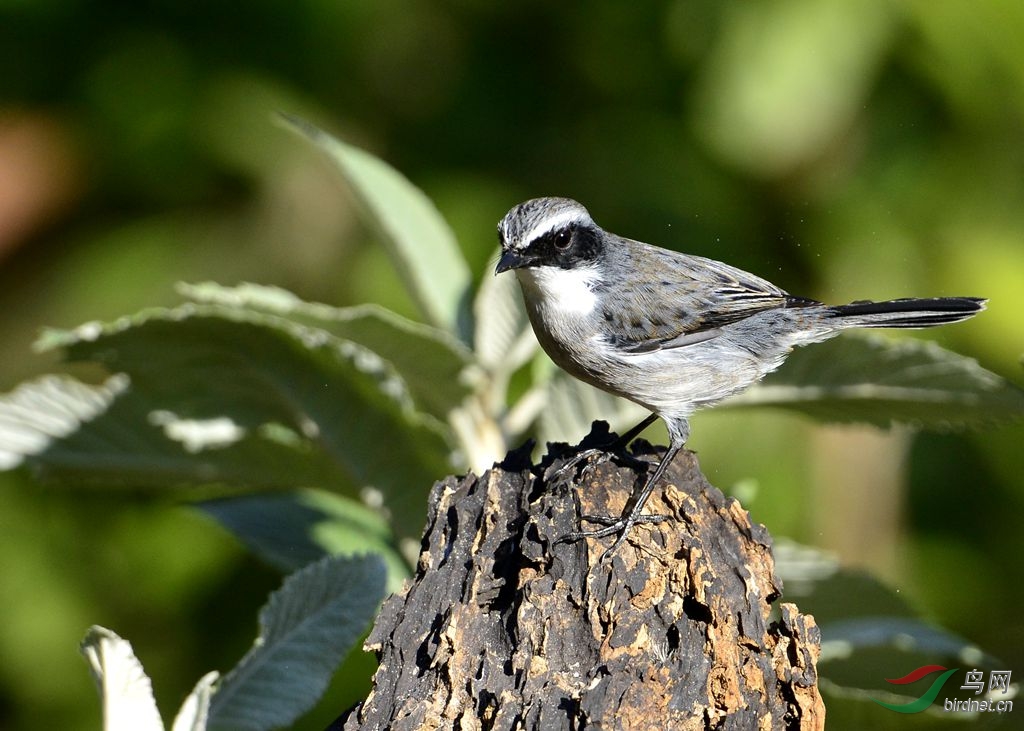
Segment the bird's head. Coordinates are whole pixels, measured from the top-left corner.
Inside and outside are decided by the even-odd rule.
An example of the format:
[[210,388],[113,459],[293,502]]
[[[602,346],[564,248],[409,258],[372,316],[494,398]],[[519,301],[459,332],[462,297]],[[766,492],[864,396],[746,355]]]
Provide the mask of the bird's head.
[[513,269],[548,267],[563,269],[573,269],[597,264],[604,247],[603,231],[597,226],[584,206],[568,198],[547,197],[532,199],[513,207],[498,224],[498,234],[501,247],[501,255],[494,272],[498,274]]

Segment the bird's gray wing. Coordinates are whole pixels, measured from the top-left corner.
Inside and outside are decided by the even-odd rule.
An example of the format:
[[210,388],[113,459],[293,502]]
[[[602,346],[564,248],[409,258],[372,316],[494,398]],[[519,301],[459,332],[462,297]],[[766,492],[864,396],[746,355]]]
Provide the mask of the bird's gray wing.
[[720,336],[725,327],[761,312],[780,308],[819,305],[816,301],[793,296],[764,279],[718,261],[628,242],[645,249],[634,249],[622,270],[628,272],[624,281],[609,289],[602,298],[601,315],[604,321],[605,340],[613,347],[626,353],[646,353],[696,344]]

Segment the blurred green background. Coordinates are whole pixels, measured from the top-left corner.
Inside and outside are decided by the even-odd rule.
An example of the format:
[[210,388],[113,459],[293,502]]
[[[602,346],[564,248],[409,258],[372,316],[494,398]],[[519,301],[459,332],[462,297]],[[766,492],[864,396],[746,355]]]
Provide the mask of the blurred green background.
[[[771,279],[794,293],[832,301],[917,295],[970,295],[991,297],[990,311],[967,324],[926,334],[1020,384],[1022,380],[1024,274],[1024,4],[1017,0],[968,2],[807,0],[548,3],[469,0],[309,0],[246,3],[5,0],[0,11],[0,392],[58,365],[52,355],[35,355],[30,345],[43,325],[70,326],[176,301],[172,285],[178,280],[253,281],[287,287],[305,298],[343,305],[371,301],[414,315],[383,252],[355,217],[351,201],[329,164],[271,119],[277,109],[302,115],[383,157],[429,193],[452,224],[477,275],[488,277],[497,221],[515,202],[538,195],[567,195],[583,201],[603,226],[631,237],[731,262]],[[699,414],[690,444],[713,483],[735,494],[772,533],[836,551],[845,566],[865,567],[888,582],[930,619],[996,653],[1017,676],[1024,676],[1024,487],[1021,424],[961,435],[828,427],[774,412]],[[20,475],[0,474],[0,729],[97,729],[100,707],[76,646],[90,623],[102,623],[132,641],[150,676],[166,719],[203,672],[230,667],[256,635],[255,611],[281,578],[251,558],[222,529],[168,495],[54,491]],[[370,658],[355,657],[305,727],[318,728],[364,694]],[[879,666],[879,678],[900,675],[911,669]]]

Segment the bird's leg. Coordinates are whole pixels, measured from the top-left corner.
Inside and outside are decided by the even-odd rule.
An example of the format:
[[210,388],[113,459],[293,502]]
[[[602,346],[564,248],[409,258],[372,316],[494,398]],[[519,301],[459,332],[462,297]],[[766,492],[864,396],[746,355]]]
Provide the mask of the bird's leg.
[[672,442],[653,473],[646,481],[642,489],[631,495],[619,517],[584,515],[580,519],[605,525],[603,528],[570,533],[558,539],[558,542],[569,542],[589,537],[600,538],[617,533],[616,539],[609,548],[604,551],[599,561],[602,560],[620,545],[634,525],[641,523],[658,523],[668,519],[666,515],[642,515],[643,507],[667,468],[684,444],[684,437],[673,435]]
[[626,447],[658,418],[657,414],[651,413],[636,425],[603,448],[590,448],[581,450],[551,474],[545,476],[548,481],[557,479],[572,471],[581,463],[596,455],[617,451]]

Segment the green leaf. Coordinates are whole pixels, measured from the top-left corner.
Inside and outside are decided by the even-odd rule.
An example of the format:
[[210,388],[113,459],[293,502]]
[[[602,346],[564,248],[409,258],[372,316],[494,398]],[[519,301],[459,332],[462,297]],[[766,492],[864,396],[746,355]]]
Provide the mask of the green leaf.
[[295,571],[328,555],[351,555],[357,553],[373,553],[382,556],[388,568],[388,592],[396,591],[410,574],[409,569],[394,543],[390,528],[380,514],[353,500],[319,490],[308,489],[278,494],[247,495],[201,502],[196,506],[213,517],[234,534],[255,553],[272,565],[286,573]]
[[66,347],[69,360],[99,362],[111,371],[128,375],[131,386],[100,416],[31,458],[33,467],[45,477],[70,481],[145,486],[217,483],[241,487],[288,488],[310,484],[354,493],[367,485],[382,491],[401,535],[417,534],[422,527],[424,499],[434,480],[448,472],[445,430],[435,421],[415,411],[403,381],[377,354],[325,332],[268,315],[214,305],[187,305],[171,310],[153,309],[108,325],[90,324],[69,332],[49,331],[43,345]]
[[1004,379],[982,368],[975,360],[943,349],[933,342],[908,339],[893,341],[875,336],[848,334],[827,342],[795,350],[783,366],[749,391],[726,402],[723,406],[775,406],[796,410],[822,420],[844,422],[860,421],[882,426],[897,422],[932,428],[945,428],[984,424],[1024,415],[1024,392]]
[[446,331],[406,319],[384,308],[374,305],[338,308],[323,304],[305,302],[286,290],[254,284],[226,287],[207,282],[195,285],[181,284],[177,287],[184,296],[200,302],[217,304],[279,316],[297,324],[320,329],[338,338],[356,343],[375,353],[393,366],[405,382],[417,408],[442,420],[469,395],[470,375],[466,370],[473,359],[467,347]]
[[[30,420],[13,424],[23,435],[38,442],[8,452],[7,468],[23,463],[40,479],[83,486],[164,488],[214,483],[241,487],[278,488],[301,484],[349,485],[350,479],[327,454],[297,437],[280,440],[268,429],[266,435],[257,429],[228,445],[197,447],[204,424],[237,426],[232,421],[172,419],[170,412],[157,408],[151,395],[128,388],[107,409],[78,424],[64,436],[35,430],[37,423]],[[73,408],[77,403],[57,401],[45,383],[41,389],[46,399],[44,417]],[[63,378],[74,387],[61,389],[65,395],[77,390],[101,389]],[[0,400],[0,420],[9,421],[8,398]],[[121,373],[107,381],[130,383]],[[34,381],[19,388],[31,390],[40,383]],[[194,435],[186,432],[200,424]],[[7,434],[14,430],[5,425]]]
[[202,677],[193,690],[185,700],[174,721],[171,731],[205,731],[207,727],[209,711],[215,685],[221,676],[215,671],[211,671]]
[[80,650],[87,661],[100,692],[103,708],[103,731],[163,731],[163,726],[153,695],[150,681],[129,643],[110,630],[94,625],[89,630],[81,645]]
[[304,120],[282,115],[288,127],[304,136],[328,154],[351,187],[369,223],[378,232],[410,294],[429,323],[459,336],[464,342],[468,342],[470,332],[467,306],[472,277],[467,263],[448,224],[425,194],[400,173],[373,155],[344,143]]
[[333,673],[358,640],[371,620],[384,593],[385,566],[378,556],[353,557],[327,557],[288,577],[260,612],[260,633],[253,647],[222,680],[211,702],[209,728],[221,731],[260,731],[289,725],[314,704],[326,688]]

